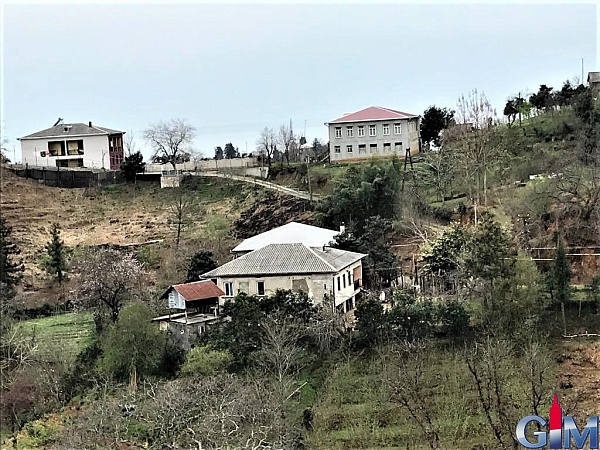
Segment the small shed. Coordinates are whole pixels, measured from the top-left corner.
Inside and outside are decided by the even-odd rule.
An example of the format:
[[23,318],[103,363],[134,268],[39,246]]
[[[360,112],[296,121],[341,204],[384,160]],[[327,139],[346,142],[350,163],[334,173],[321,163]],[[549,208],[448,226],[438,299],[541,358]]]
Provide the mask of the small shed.
[[219,309],[219,297],[226,294],[211,280],[201,281],[170,286],[160,298],[168,301],[169,311],[175,310],[177,311],[153,319],[152,321],[158,323],[161,330],[170,332],[177,336],[183,348],[188,351],[194,342],[214,324],[218,321]]

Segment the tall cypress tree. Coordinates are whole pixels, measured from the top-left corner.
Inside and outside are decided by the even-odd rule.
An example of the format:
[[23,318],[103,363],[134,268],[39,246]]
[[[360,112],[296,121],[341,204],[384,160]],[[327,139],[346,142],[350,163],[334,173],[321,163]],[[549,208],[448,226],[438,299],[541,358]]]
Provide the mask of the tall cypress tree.
[[49,257],[49,259],[46,263],[46,269],[51,275],[55,277],[59,284],[62,284],[66,277],[65,273],[67,268],[66,264],[65,249],[64,244],[60,237],[60,232],[58,224],[54,223],[52,226],[50,242],[45,246]]
[[570,279],[571,279],[572,272],[566,257],[566,253],[561,239],[557,233],[556,238],[557,249],[556,248],[552,270],[549,279],[549,287],[554,304],[560,304],[562,316],[564,334],[566,334],[566,326],[565,303],[569,301],[571,297]]
[[0,282],[5,289],[11,290],[18,284],[22,277],[23,273],[23,266],[19,261],[15,260],[15,256],[20,254],[20,251],[17,246],[12,237],[12,227],[7,225],[4,218],[0,216]]

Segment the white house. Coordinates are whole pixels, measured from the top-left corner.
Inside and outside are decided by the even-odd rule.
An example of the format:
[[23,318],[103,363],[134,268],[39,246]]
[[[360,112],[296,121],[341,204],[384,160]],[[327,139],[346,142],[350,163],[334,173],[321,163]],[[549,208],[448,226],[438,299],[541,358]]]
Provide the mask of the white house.
[[72,167],[103,168],[114,170],[119,169],[120,165],[124,158],[123,145],[123,138],[124,132],[94,125],[90,121],[88,124],[80,123],[64,124],[59,121],[54,126],[20,138],[23,164],[28,164],[32,166]]
[[300,243],[276,243],[267,245],[237,258],[213,270],[202,275],[202,278],[210,279],[224,291],[225,295],[220,297],[219,304],[223,304],[240,293],[245,293],[250,295],[267,296],[272,294],[278,289],[300,291],[305,291],[315,305],[321,304],[327,298],[334,303],[336,309],[342,313],[352,310],[355,306],[357,295],[361,292],[362,282],[362,259],[367,255],[326,247],[313,247]]
[[270,244],[278,244],[299,243],[307,245],[309,247],[321,247],[329,245],[339,233],[343,231],[343,227],[338,231],[332,230],[295,222],[289,222],[291,223],[278,227],[244,240],[232,250],[233,254],[240,255],[262,248]]

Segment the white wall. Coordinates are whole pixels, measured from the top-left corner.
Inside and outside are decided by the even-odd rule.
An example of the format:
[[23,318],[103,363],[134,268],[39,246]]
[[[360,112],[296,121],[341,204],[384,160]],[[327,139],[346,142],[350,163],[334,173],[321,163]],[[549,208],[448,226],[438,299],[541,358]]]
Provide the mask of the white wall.
[[[104,153],[104,168],[110,169],[110,160],[108,144],[108,135],[100,135],[98,136],[76,136],[48,138],[40,139],[21,139],[22,163],[27,163],[31,166],[45,166],[56,167],[56,161],[61,160],[76,159],[83,158],[83,163],[84,167],[97,168],[103,168],[102,158]],[[84,155],[71,155],[52,157],[54,156],[41,157],[40,152],[48,150],[48,142],[53,141],[65,141],[65,150],[67,147],[66,140],[83,140]]]
[[[353,274],[355,268],[360,266],[361,270],[361,281],[362,279],[362,264],[360,261],[349,266],[338,273],[334,276],[335,284],[334,289],[335,305],[338,306],[345,302],[349,298],[355,294],[354,283],[355,280]],[[344,273],[346,276],[346,286],[344,287],[343,277],[342,276]],[[338,289],[338,278],[340,278],[340,289]],[[350,283],[348,283],[348,271],[350,274]]]

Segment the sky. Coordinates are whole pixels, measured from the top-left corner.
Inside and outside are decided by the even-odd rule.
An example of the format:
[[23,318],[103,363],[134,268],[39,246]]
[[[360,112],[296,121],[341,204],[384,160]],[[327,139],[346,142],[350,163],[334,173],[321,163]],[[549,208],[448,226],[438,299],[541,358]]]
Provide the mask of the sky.
[[296,133],[327,141],[327,122],[374,104],[419,115],[430,105],[455,108],[458,97],[475,89],[484,92],[500,114],[508,97],[520,93],[533,93],[542,83],[559,89],[566,79],[581,78],[583,57],[585,72],[600,70],[597,4],[483,3],[448,4],[440,2],[424,4],[396,2],[317,3],[277,4],[273,3],[211,4],[192,2],[168,4],[155,1],[151,3],[2,4],[2,80],[1,113],[3,137],[8,139],[8,157],[12,158],[12,145],[16,146],[16,160],[20,160],[18,138],[52,126],[60,116],[66,122],[88,122],[134,134],[138,148],[148,157],[151,150],[142,138],[143,130],[153,123],[180,117],[198,129],[193,148],[212,158],[215,147],[231,142],[243,152],[254,150],[262,128],[292,123]]

